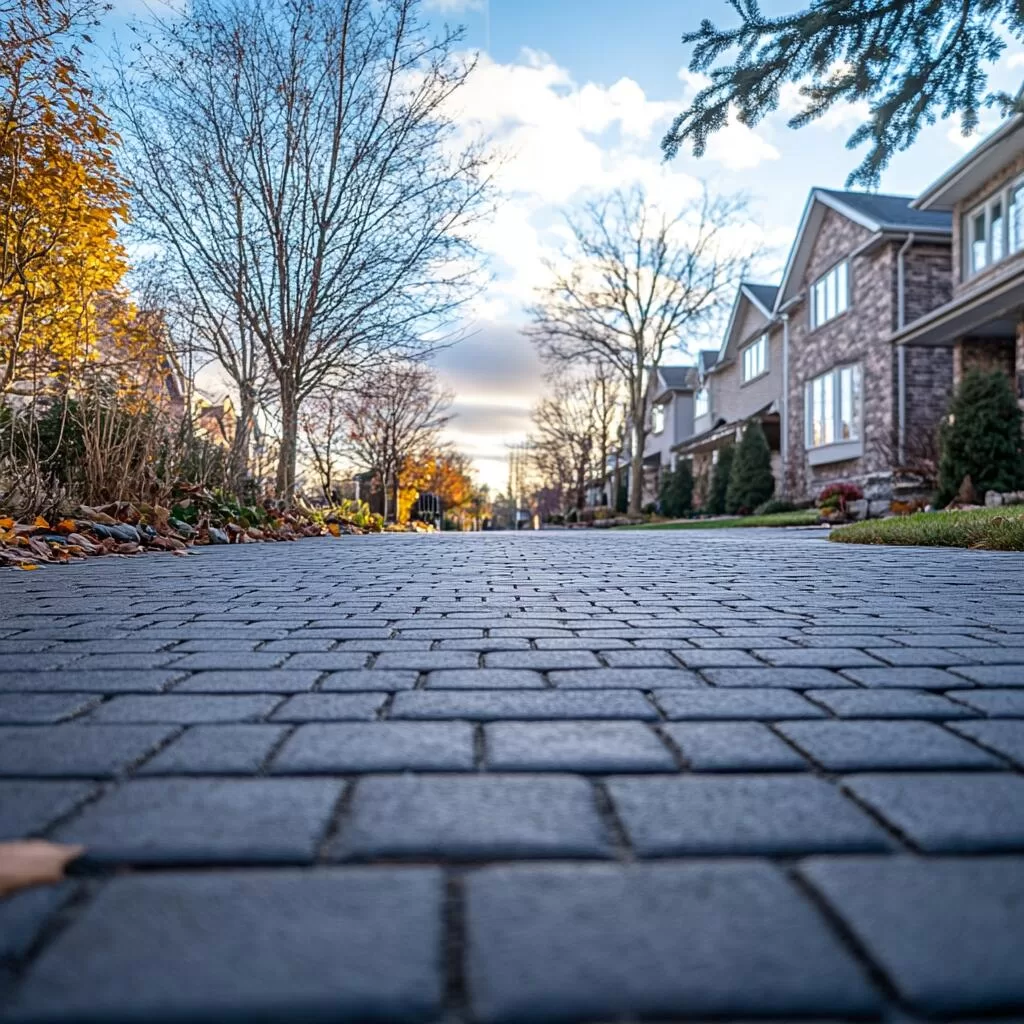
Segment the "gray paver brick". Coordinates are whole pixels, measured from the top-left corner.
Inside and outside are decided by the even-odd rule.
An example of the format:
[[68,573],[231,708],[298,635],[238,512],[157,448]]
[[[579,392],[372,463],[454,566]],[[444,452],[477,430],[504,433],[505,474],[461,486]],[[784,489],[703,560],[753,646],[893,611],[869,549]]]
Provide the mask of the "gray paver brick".
[[767,771],[805,769],[809,767],[808,762],[763,724],[754,722],[679,722],[666,725],[663,730],[680,748],[684,757],[695,771]]
[[277,722],[308,722],[338,720],[373,721],[388,697],[381,692],[363,693],[299,694],[291,697],[271,715],[271,720]]
[[879,689],[875,690],[837,690],[807,691],[806,696],[827,707],[840,718],[945,720],[975,716],[977,712],[936,694],[919,692],[907,689]]
[[812,859],[801,864],[800,872],[824,895],[896,986],[901,996],[919,1011],[945,1016],[1017,1009],[1024,1001],[1024,959],[1020,954],[1020,940],[1024,932],[1024,859],[980,858],[924,861],[905,858],[851,858]]
[[62,693],[58,694],[34,693],[0,694],[0,724],[5,725],[38,724],[54,724],[87,710],[99,702],[102,695],[83,693]]
[[679,669],[679,664],[668,650],[649,649],[645,650],[620,650],[610,649],[600,651],[600,656],[611,669],[628,668]]
[[420,652],[385,652],[379,655],[374,663],[374,669],[403,669],[421,671],[428,671],[436,669],[456,669],[473,668],[478,665],[479,655],[474,651],[433,651],[427,650]]
[[251,774],[257,772],[275,745],[284,735],[287,727],[261,724],[216,724],[193,726],[137,769],[139,775],[176,775]]
[[428,689],[472,689],[476,690],[495,689],[530,689],[545,688],[544,676],[539,672],[526,669],[488,669],[461,669],[432,671],[428,674],[426,684]]
[[467,880],[468,978],[472,1006],[481,1021],[652,1019],[829,1016],[873,1012],[881,1003],[855,959],[841,946],[801,892],[776,869],[761,862],[722,864],[543,867],[495,867],[473,872]]
[[564,669],[599,669],[601,665],[595,653],[591,651],[567,651],[548,650],[544,651],[508,651],[490,652],[484,655],[484,665],[489,668],[509,668],[532,669],[543,671],[550,671]]
[[733,854],[799,854],[804,853],[882,851],[892,848],[890,839],[861,809],[825,781],[804,775],[774,776],[749,775],[728,777],[692,776],[641,779],[613,778],[608,783],[609,792],[635,849],[642,856]]
[[[288,655],[280,652],[252,651],[237,652],[227,651],[209,651],[186,654],[174,661],[173,668],[185,670],[230,670],[243,671],[278,668]],[[289,666],[293,667],[318,667],[316,666]]]
[[0,775],[27,777],[78,777],[99,778],[113,776],[136,763],[176,733],[174,728],[161,725],[90,725],[75,722],[50,726],[0,727]]
[[1004,721],[979,721],[955,723],[952,727],[956,731],[975,740],[1011,760],[1019,766],[1024,767],[1024,721]]
[[767,667],[763,668],[711,668],[703,670],[704,677],[717,686],[728,687],[751,687],[755,688],[778,687],[802,689],[842,687],[849,687],[855,685],[832,670],[821,668],[785,667]]
[[770,720],[825,717],[825,712],[797,693],[782,689],[745,689],[725,690],[705,689],[696,691],[659,690],[654,693],[656,701],[670,720]]
[[443,878],[436,869],[328,869],[317,873],[277,871],[147,874],[114,879],[32,967],[18,996],[15,1011],[26,1016],[67,1019],[195,1020],[205,1018],[245,1020],[295,1018],[416,1022],[436,1020],[444,987],[438,954],[442,923]]
[[332,847],[335,855],[348,858],[411,857],[430,856],[455,859],[503,857],[602,857],[612,851],[589,784],[580,778],[556,775],[417,776],[370,776],[358,781],[348,814]]
[[554,770],[584,772],[676,771],[677,766],[670,752],[650,729],[638,722],[505,722],[488,725],[485,730],[486,762],[495,771],[541,771]]
[[881,663],[875,658],[861,650],[849,647],[774,649],[759,649],[755,647],[752,653],[773,666],[833,668],[840,669],[857,666],[877,666]]
[[128,781],[85,808],[56,832],[59,841],[86,844],[89,861],[124,863],[259,863],[276,862],[303,863],[311,861],[345,784],[328,779],[209,779],[147,778]]
[[65,882],[54,885],[37,886],[19,891],[0,900],[0,973],[4,961],[24,957],[46,923],[74,893],[75,887],[73,883]]
[[263,695],[237,695],[227,696],[168,694],[155,696],[137,695],[116,696],[91,712],[86,720],[87,724],[100,723],[173,723],[188,724],[204,722],[238,722],[253,721],[263,718],[281,702],[281,696]]
[[248,671],[201,671],[191,675],[174,687],[174,693],[260,693],[264,692],[281,693],[296,693],[310,690],[322,673],[311,670],[263,669]]
[[77,672],[56,671],[36,672],[0,672],[0,693],[17,691],[44,692],[141,693],[162,691],[175,680],[183,678],[183,673],[175,670],[93,670]]
[[719,649],[676,649],[671,653],[688,668],[698,669],[705,668],[726,668],[763,667],[762,663],[750,653],[741,650]]
[[1000,768],[1002,763],[976,746],[951,734],[933,722],[891,721],[836,721],[780,723],[778,730],[826,769],[832,771],[856,771],[882,769],[925,769]]
[[367,653],[351,650],[341,650],[326,652],[301,652],[290,655],[284,664],[284,668],[291,670],[298,669],[308,669],[333,672],[364,669],[370,657]]
[[1024,718],[1024,689],[987,690],[976,690],[956,691],[950,694],[958,702],[975,709],[991,717]]
[[372,690],[393,691],[415,688],[419,673],[415,670],[389,670],[376,668],[371,670],[349,671],[336,672],[327,676],[319,686],[319,691],[368,691]]
[[942,669],[930,667],[886,667],[884,668],[852,668],[844,671],[845,675],[866,687],[879,688],[906,688],[933,690],[944,690],[959,686],[968,687],[972,684]]
[[75,781],[17,781],[0,779],[0,840],[20,839],[42,832],[55,821],[72,810],[93,792],[94,786],[88,783]]
[[940,853],[1017,850],[1024,846],[1024,778],[1006,773],[920,773],[916,774],[872,774],[847,776],[843,785],[924,851]]
[[706,685],[694,672],[677,667],[673,668],[618,668],[583,670],[551,671],[549,677],[556,687],[563,690],[604,688],[617,689],[633,688],[645,690],[660,688],[698,688]]
[[525,692],[491,691],[419,691],[397,693],[389,717],[393,719],[446,719],[459,718],[482,721],[504,719],[536,720],[551,719],[623,719],[656,720],[659,715],[638,690],[602,690],[598,691]]
[[403,771],[472,771],[474,766],[474,738],[472,725],[464,722],[375,722],[371,723],[339,723],[302,725],[290,736],[272,762],[271,771],[276,774]]
[[[1024,687],[1024,664],[1008,665],[957,666],[955,670],[958,675],[977,684],[990,686]],[[951,685],[964,685],[961,683],[952,683]]]

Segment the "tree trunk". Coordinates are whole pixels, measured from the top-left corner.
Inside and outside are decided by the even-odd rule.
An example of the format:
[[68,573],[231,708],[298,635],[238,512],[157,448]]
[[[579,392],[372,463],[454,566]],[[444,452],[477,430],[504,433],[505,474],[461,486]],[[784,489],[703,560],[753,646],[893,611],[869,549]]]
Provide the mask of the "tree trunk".
[[634,516],[642,513],[643,469],[643,455],[642,450],[633,454],[630,469],[630,486],[629,513]]
[[239,412],[236,420],[235,431],[229,455],[230,484],[236,493],[241,494],[249,471],[250,444],[256,404],[255,398],[247,388],[240,388],[239,399]]
[[394,516],[394,521],[396,525],[399,523],[400,513],[400,478],[398,469],[396,468],[392,476],[392,485]]
[[281,391],[281,403],[282,431],[275,486],[277,498],[289,501],[295,497],[299,404],[298,399],[289,383],[282,382]]

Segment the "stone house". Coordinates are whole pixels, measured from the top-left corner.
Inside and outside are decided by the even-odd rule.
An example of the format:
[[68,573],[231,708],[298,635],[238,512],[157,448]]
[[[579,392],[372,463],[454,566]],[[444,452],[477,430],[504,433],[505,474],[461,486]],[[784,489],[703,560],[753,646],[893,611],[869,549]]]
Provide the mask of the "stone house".
[[926,345],[936,357],[951,357],[954,382],[968,369],[1001,370],[1014,380],[1019,403],[1024,409],[1024,115],[1017,115],[991,134],[911,203],[916,213],[952,217],[952,289],[945,301],[906,319],[889,337],[900,351]]
[[783,372],[781,457],[784,464],[784,493],[796,500],[812,500],[829,482],[859,483],[869,498],[884,499],[923,486],[906,463],[909,446],[926,447],[946,409],[953,382],[952,350],[891,344],[894,331],[946,304],[951,298],[952,225],[948,212],[914,207],[909,197],[816,189],[809,196],[777,295],[773,315],[781,323]]
[[677,444],[673,450],[677,457],[692,459],[695,504],[701,507],[706,499],[714,467],[723,448],[737,442],[746,424],[755,419],[761,423],[772,452],[773,472],[779,485],[782,480],[782,440],[780,408],[784,388],[783,341],[782,321],[773,314],[778,286],[743,282],[739,286],[721,348],[699,353],[697,364],[698,388],[694,396],[694,435]]

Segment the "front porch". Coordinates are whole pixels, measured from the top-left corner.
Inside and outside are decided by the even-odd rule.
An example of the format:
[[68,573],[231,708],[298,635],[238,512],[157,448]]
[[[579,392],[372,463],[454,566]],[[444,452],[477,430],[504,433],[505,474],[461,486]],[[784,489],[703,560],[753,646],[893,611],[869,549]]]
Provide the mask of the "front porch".
[[1024,274],[1017,265],[1009,273],[996,277],[982,289],[954,299],[895,333],[891,338],[897,345],[953,348],[954,387],[958,384],[965,373],[972,369],[1004,373],[1013,381],[1019,404],[1024,410]]

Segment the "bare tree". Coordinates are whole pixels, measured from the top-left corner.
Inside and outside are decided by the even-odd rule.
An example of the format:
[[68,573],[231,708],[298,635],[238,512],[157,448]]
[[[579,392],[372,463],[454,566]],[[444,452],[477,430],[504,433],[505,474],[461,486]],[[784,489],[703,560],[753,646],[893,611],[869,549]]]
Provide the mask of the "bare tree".
[[572,365],[603,360],[616,372],[626,395],[632,442],[630,512],[640,512],[643,475],[643,447],[649,431],[646,416],[648,387],[667,350],[683,344],[712,321],[753,258],[742,229],[747,222],[745,198],[738,196],[714,196],[705,189],[700,197],[676,214],[664,213],[638,188],[617,191],[584,205],[579,216],[566,215],[573,240],[559,260],[549,262],[550,283],[539,290],[528,332],[546,360]]
[[532,438],[532,454],[538,470],[547,485],[561,494],[570,497],[573,507],[581,510],[585,505],[587,484],[596,473],[603,476],[614,433],[615,421],[620,407],[617,401],[618,381],[607,362],[599,362],[582,377],[552,376],[550,394],[540,401],[533,412],[535,432]]
[[342,474],[342,465],[345,454],[349,426],[343,411],[343,397],[336,389],[326,389],[311,397],[304,406],[300,421],[303,445],[308,455],[324,498],[329,504],[337,503],[337,490]]
[[402,476],[407,467],[430,456],[441,449],[441,433],[452,417],[448,412],[453,396],[439,387],[436,375],[428,366],[412,363],[393,363],[374,374],[358,392],[345,393],[340,409],[349,429],[349,449],[352,459],[358,466],[379,476],[385,495],[385,517],[388,517],[389,487],[391,504],[390,516],[397,521]]
[[472,67],[454,56],[459,34],[430,35],[417,16],[421,0],[193,0],[180,16],[153,20],[130,65],[121,71],[118,110],[126,126],[129,174],[136,183],[138,219],[145,235],[174,257],[211,341],[241,390],[263,360],[275,383],[281,431],[276,487],[283,497],[293,492],[301,405],[314,392],[384,358],[421,351],[452,325],[455,312],[475,284],[476,251],[467,229],[485,205],[488,182],[479,146],[461,144],[447,111]]

